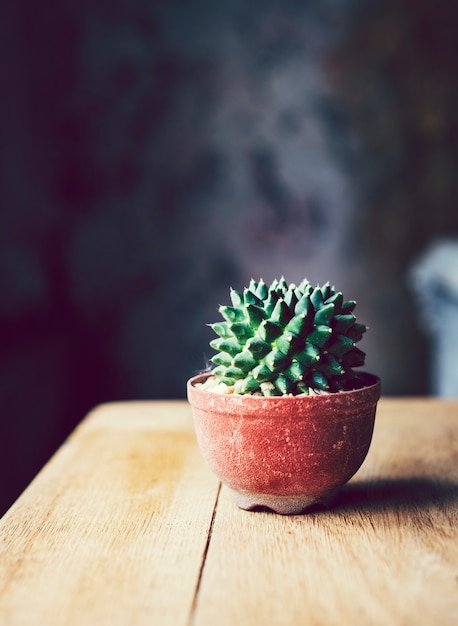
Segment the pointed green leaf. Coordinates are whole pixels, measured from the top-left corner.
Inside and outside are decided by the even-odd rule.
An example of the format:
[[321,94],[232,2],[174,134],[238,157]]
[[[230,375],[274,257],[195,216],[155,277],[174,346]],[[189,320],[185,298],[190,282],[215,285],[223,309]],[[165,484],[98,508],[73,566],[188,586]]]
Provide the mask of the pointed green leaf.
[[297,297],[294,290],[295,289],[289,288],[286,293],[284,299],[288,307],[293,311],[298,301]]
[[222,365],[227,367],[228,366],[232,364],[232,361],[233,357],[229,354],[225,352],[219,352],[211,358],[212,363],[216,365]]
[[304,294],[307,292],[310,293],[312,289],[312,287],[309,280],[305,278],[301,281],[301,282],[298,287],[300,291]]
[[229,339],[221,338],[217,338],[212,340],[209,345],[214,349],[221,352],[226,352],[233,356],[241,351],[241,347],[238,341],[234,338],[227,338]]
[[328,352],[333,354],[334,356],[341,357],[350,350],[354,347],[355,341],[349,337],[343,335],[335,334],[332,340],[327,348]]
[[232,333],[227,322],[216,322],[218,323],[210,324],[210,326],[215,333],[221,337],[227,338],[232,336]]
[[212,370],[212,374],[215,376],[220,378],[225,376],[227,368],[225,366],[221,365],[216,367]]
[[286,327],[286,331],[292,333],[297,336],[305,336],[305,335],[310,327],[310,323],[306,315],[302,313],[303,314],[298,314],[293,317],[288,323]]
[[320,359],[321,352],[319,348],[311,343],[307,343],[303,349],[303,350],[298,353],[294,356],[294,360],[306,366],[311,366],[318,362]]
[[253,337],[249,339],[245,345],[256,358],[261,358],[266,355],[271,349],[270,344],[257,337]]
[[258,283],[252,278],[251,278],[248,289],[253,292],[255,293],[257,289],[258,285]]
[[351,301],[347,301],[343,302],[341,309],[343,314],[347,314],[352,312],[354,309],[356,305],[356,301],[354,300],[349,300]]
[[291,380],[296,383],[303,381],[305,377],[309,371],[308,367],[302,364],[297,361],[293,361],[289,367],[284,372],[287,377]]
[[259,390],[259,382],[254,379],[253,376],[250,375],[243,379],[237,380],[234,386],[234,392],[242,394],[250,394],[254,392]]
[[220,306],[219,311],[225,320],[229,322],[237,322],[246,320],[245,315],[243,309],[231,306]]
[[273,382],[275,386],[282,395],[286,395],[292,392],[294,388],[294,384],[287,377],[283,375],[279,375]]
[[300,349],[304,346],[304,341],[296,335],[286,332],[275,340],[275,347],[289,357],[295,354]]
[[231,288],[230,291],[230,298],[233,306],[237,308],[238,308],[243,305],[243,298],[242,294],[235,290]]
[[317,286],[312,292],[310,296],[310,299],[315,309],[316,310],[317,310],[322,306],[323,302],[323,295],[321,289]]
[[245,372],[249,371],[258,363],[258,359],[254,357],[252,353],[248,349],[244,349],[243,351],[233,357],[232,362],[233,365],[239,368]]
[[367,326],[363,324],[356,322],[347,330],[346,335],[348,336],[347,337],[351,338],[355,343],[361,340],[363,335],[366,331],[367,330]]
[[307,339],[311,343],[319,347],[323,347],[326,343],[330,337],[332,333],[332,329],[328,326],[323,325],[319,325],[311,332]]
[[332,302],[328,304],[323,304],[316,312],[314,318],[314,325],[328,325],[332,318],[334,313],[335,306]]
[[334,292],[334,288],[331,288],[329,282],[326,282],[321,288],[321,292],[323,297],[323,301],[324,301],[330,297]]
[[260,338],[269,343],[270,343],[279,336],[282,332],[282,327],[279,325],[268,320],[264,320],[260,325],[258,331],[257,331]]
[[352,313],[349,314],[335,315],[333,321],[333,327],[335,332],[341,334],[345,334],[355,322],[356,318]]
[[267,365],[271,371],[276,372],[284,370],[290,363],[290,359],[282,352],[279,349],[275,348],[267,354],[264,360]]
[[316,389],[325,390],[329,389],[329,385],[327,380],[325,376],[320,372],[315,371],[317,372],[313,372],[310,378],[311,382],[311,386]]
[[267,317],[270,317],[274,309],[277,302],[280,298],[280,296],[274,291],[269,290],[269,292],[267,298],[264,302],[264,310],[266,314]]
[[262,308],[263,304],[262,300],[252,291],[248,289],[245,289],[243,293],[244,303],[247,305],[252,304]]
[[277,279],[274,279],[269,287],[269,291],[276,291],[279,284]]
[[267,286],[263,280],[264,279],[261,279],[258,284],[258,286],[256,290],[256,294],[260,299],[264,301],[267,297],[268,293],[268,289]]
[[327,354],[326,356],[322,358],[320,362],[319,369],[323,374],[330,377],[335,376],[339,376],[344,373],[344,369],[340,362],[331,354]]
[[328,298],[326,299],[325,304],[334,304],[335,308],[335,313],[341,313],[342,311],[343,299],[343,294],[340,292],[336,292]]
[[225,376],[232,378],[238,379],[245,378],[246,375],[244,371],[243,371],[239,368],[234,366],[230,366],[226,368],[225,369]]
[[253,369],[251,373],[254,379],[259,382],[263,382],[272,380],[275,375],[269,368],[265,363],[261,363]]
[[224,376],[222,377],[217,377],[220,383],[222,383],[229,387],[233,387],[236,383],[236,379]]
[[235,336],[240,343],[244,343],[248,338],[253,336],[253,331],[250,325],[244,322],[237,322],[230,324],[230,330],[233,336]]
[[270,321],[280,324],[281,326],[285,326],[290,319],[293,315],[291,311],[286,303],[283,299],[279,299],[276,304],[272,313],[270,317]]
[[288,285],[286,280],[285,279],[283,275],[278,283],[278,285],[279,287],[283,293],[284,295],[288,289]]
[[246,311],[249,321],[253,328],[257,328],[265,317],[264,309],[254,304],[250,304],[246,306]]
[[308,295],[304,295],[297,303],[294,310],[295,316],[304,314],[307,318],[311,316],[314,312],[313,306]]

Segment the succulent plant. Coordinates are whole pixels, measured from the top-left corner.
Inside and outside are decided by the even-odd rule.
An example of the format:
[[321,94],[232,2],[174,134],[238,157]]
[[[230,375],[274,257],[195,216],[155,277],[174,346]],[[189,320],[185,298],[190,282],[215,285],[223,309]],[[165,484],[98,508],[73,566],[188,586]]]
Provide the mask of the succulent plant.
[[358,387],[358,374],[352,369],[364,364],[365,353],[355,346],[367,328],[364,324],[358,323],[353,312],[356,305],[355,300],[344,300],[343,295],[328,283],[314,287],[305,278],[299,285],[289,284],[282,278],[267,286],[262,279],[258,282],[251,280],[249,286],[241,292],[230,289],[231,305],[218,308],[223,320],[209,325],[218,336],[209,345],[218,352],[211,360],[217,366],[211,371],[215,378],[236,393],[242,394],[283,395],[309,394],[311,390],[333,392]]

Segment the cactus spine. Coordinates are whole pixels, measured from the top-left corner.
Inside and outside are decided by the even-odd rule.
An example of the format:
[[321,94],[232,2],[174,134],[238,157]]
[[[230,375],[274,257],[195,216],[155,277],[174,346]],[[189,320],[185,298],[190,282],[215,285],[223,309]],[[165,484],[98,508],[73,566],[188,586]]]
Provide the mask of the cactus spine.
[[212,373],[218,380],[239,394],[285,395],[309,394],[310,390],[334,392],[358,386],[358,378],[353,368],[364,364],[365,353],[355,346],[366,330],[366,325],[357,322],[353,312],[357,302],[343,299],[343,295],[328,284],[313,287],[306,278],[298,286],[286,283],[285,279],[276,280],[268,287],[262,279],[258,282],[251,280],[249,286],[241,292],[230,290],[231,305],[218,308],[223,320],[209,325],[218,336],[209,345],[218,352],[211,360],[216,366]]

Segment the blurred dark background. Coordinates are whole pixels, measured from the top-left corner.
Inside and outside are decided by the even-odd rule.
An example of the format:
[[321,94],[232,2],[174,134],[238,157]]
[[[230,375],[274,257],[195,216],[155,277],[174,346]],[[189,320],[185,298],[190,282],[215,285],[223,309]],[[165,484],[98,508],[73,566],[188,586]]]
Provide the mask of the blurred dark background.
[[457,185],[457,86],[456,77],[458,4],[447,0],[326,0],[320,1],[214,0],[60,0],[11,0],[2,5],[0,27],[1,106],[0,331],[0,513],[4,511],[88,410],[100,402],[123,399],[184,398],[186,379],[207,365],[209,331],[205,324],[217,319],[216,306],[228,300],[228,286],[240,288],[251,278],[329,281],[358,301],[359,317],[371,327],[361,347],[368,353],[366,368],[382,376],[385,395],[430,394],[430,348],[410,283],[410,267],[432,242],[458,234]]

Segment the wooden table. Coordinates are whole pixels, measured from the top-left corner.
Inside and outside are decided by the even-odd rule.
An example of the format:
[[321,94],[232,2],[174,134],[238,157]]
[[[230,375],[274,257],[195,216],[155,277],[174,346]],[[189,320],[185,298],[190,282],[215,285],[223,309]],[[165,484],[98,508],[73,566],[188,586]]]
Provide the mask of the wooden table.
[[179,401],[117,403],[99,406],[87,417],[0,521],[0,625],[78,626],[153,625],[193,626],[274,625],[458,625],[458,401],[383,398],[379,404],[373,443],[364,466],[340,494],[332,508],[294,517],[239,510],[205,465],[196,446],[188,403]]

